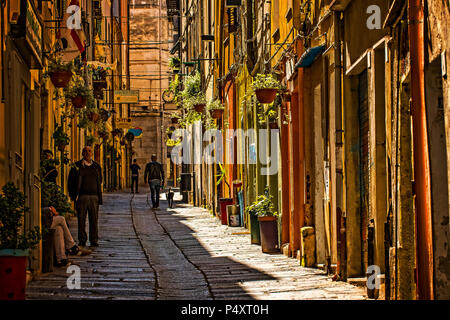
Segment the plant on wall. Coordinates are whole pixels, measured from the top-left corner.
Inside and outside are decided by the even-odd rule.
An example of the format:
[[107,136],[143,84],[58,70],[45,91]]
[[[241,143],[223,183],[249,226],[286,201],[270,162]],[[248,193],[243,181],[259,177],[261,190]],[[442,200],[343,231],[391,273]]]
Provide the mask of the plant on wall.
[[273,102],[278,92],[281,88],[280,82],[271,74],[258,74],[253,81],[251,86],[257,97],[259,102],[264,104],[268,104]]
[[93,146],[96,142],[97,144],[98,140],[95,136],[91,135],[88,135],[86,138],[86,145],[89,146]]
[[69,145],[70,141],[69,135],[68,134],[64,132],[64,129],[62,125],[61,125],[57,127],[52,136],[52,137],[54,140],[55,145],[58,147],[58,150],[63,151],[66,146]]
[[174,56],[169,58],[169,66],[173,71],[174,73],[178,73],[180,69],[181,63],[181,61],[179,57]]
[[77,76],[72,82],[70,86],[64,89],[64,91],[66,98],[71,99],[72,105],[76,108],[83,108],[87,104],[91,105],[95,103],[92,92],[86,85],[82,77]]
[[220,100],[216,99],[215,100],[211,100],[207,105],[208,114],[214,119],[220,119],[222,116],[224,109],[224,107]]
[[68,63],[64,63],[59,59],[49,59],[48,70],[43,76],[45,78],[50,77],[53,84],[56,88],[62,88],[67,86],[71,79],[73,75],[72,71],[73,71],[73,62]]

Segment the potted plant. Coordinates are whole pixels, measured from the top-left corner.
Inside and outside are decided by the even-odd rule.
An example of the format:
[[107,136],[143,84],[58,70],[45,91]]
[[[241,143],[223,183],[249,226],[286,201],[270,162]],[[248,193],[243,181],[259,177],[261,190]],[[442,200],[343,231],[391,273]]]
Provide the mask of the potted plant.
[[213,119],[220,119],[222,116],[224,109],[224,107],[220,100],[216,99],[217,100],[210,101],[207,106],[207,108],[210,114]]
[[269,128],[272,129],[277,129],[279,128],[278,123],[278,112],[274,109],[272,108],[268,110],[266,114],[267,114],[269,124]]
[[89,108],[87,111],[87,116],[89,120],[95,124],[96,123],[101,119],[100,115],[97,108]]
[[54,132],[52,136],[54,140],[56,147],[57,145],[58,150],[62,152],[65,148],[70,143],[70,139],[68,134],[64,132],[64,130],[62,126],[58,126]]
[[51,81],[56,88],[61,88],[66,87],[72,78],[73,73],[72,72],[73,65],[72,62],[65,64],[59,59],[55,60],[50,60],[48,67],[48,74],[50,77]]
[[263,195],[257,196],[256,200],[253,204],[249,206],[247,210],[251,217],[256,217],[259,223],[259,227],[262,250],[262,252],[266,253],[270,253],[279,252],[278,244],[278,240],[277,223],[278,213],[274,209],[274,205],[272,201],[273,197],[269,195],[269,191],[268,187],[266,187]]
[[108,131],[104,128],[103,128],[98,131],[98,135],[101,139],[106,140],[108,139],[109,135]]
[[70,99],[71,99],[72,104],[74,107],[79,109],[85,107],[88,102],[88,100],[93,100],[92,92],[89,88],[85,86],[84,81],[81,79],[77,79],[73,84],[73,85],[68,88],[65,92],[65,96]]
[[0,293],[0,300],[25,300],[26,278],[26,269],[28,252],[38,244],[42,236],[39,227],[35,227],[29,230],[23,230],[24,215],[29,213],[30,209],[25,206],[25,196],[13,183],[9,182],[2,188],[3,194],[0,195]]
[[169,66],[173,71],[175,73],[179,73],[181,62],[181,60],[177,57],[172,57],[170,58],[169,59]]
[[108,120],[110,116],[110,112],[104,108],[100,108],[99,112],[101,120],[105,122],[108,121]]
[[114,136],[112,137],[118,136],[119,138],[122,137],[123,133],[121,129],[117,128],[115,129],[110,133]]
[[177,124],[179,120],[181,117],[180,113],[179,112],[175,112],[171,114],[171,123],[173,124]]
[[190,100],[191,105],[193,105],[195,111],[199,113],[203,113],[205,110],[206,105],[207,103],[205,95],[203,93],[199,93],[196,95],[191,97]]
[[96,137],[92,135],[88,135],[86,138],[86,145],[88,146],[92,146],[97,142],[97,138]]
[[271,74],[258,74],[252,84],[252,88],[256,95],[259,102],[263,104],[268,104],[274,101],[277,94],[281,87],[280,82]]

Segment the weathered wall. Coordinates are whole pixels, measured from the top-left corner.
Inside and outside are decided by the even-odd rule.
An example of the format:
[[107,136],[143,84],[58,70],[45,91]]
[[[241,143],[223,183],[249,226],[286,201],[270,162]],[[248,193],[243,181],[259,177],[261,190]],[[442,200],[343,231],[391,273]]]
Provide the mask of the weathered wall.
[[447,76],[443,77],[442,71],[443,63],[446,64],[446,71],[450,68],[449,54],[450,50],[450,14],[449,3],[445,1],[426,1],[428,14],[426,35],[427,53],[426,82],[427,116],[430,144],[431,186],[433,221],[434,273],[435,299],[450,299],[450,230],[449,226],[450,208],[449,204],[450,166],[450,113],[450,82]]
[[[169,78],[168,70],[169,48],[173,45],[166,42],[171,39],[169,25],[167,18],[166,1],[160,0],[152,0],[150,1],[135,1],[136,7],[131,6],[130,13],[130,84],[131,90],[140,90],[139,104],[132,106],[132,111],[136,116],[132,118],[132,125],[143,129],[143,135],[132,142],[134,154],[132,156],[142,168],[139,183],[144,184],[143,176],[145,164],[149,162],[152,154],[156,154],[159,162],[163,163],[166,170],[166,156],[165,133],[169,123],[168,117],[163,121],[161,117],[146,112],[160,113],[163,107],[162,92],[168,88]],[[148,107],[146,111],[142,110],[142,106]]]

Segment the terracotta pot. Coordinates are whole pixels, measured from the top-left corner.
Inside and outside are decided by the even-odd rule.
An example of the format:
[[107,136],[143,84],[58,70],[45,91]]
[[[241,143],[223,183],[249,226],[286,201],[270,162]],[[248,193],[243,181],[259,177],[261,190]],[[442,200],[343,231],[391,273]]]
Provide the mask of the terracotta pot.
[[194,107],[195,111],[199,113],[203,113],[205,109],[206,105],[207,104],[198,104],[194,105]]
[[77,96],[70,99],[72,100],[72,104],[75,108],[79,108],[79,109],[84,107],[85,106],[86,106],[87,99],[81,96]]
[[288,93],[284,93],[283,96],[283,100],[287,102],[290,102],[291,100],[291,98],[292,96],[290,92]]
[[215,109],[211,111],[211,117],[215,119],[219,119],[221,118],[223,113],[223,109]]
[[102,89],[107,88],[107,84],[106,80],[96,80],[94,81],[93,82],[93,87],[95,90],[100,89]]
[[94,88],[93,94],[95,99],[99,100],[103,100],[104,98],[104,94],[102,89],[96,89]]
[[65,149],[66,145],[58,145],[57,148],[59,151],[63,152]]
[[62,71],[56,71],[48,73],[53,84],[56,88],[63,88],[67,86],[70,81],[72,77],[72,72],[70,71],[66,71],[60,70]]
[[259,89],[255,90],[255,93],[259,102],[263,104],[268,104],[272,103],[275,99],[278,91],[278,89],[270,88],[267,88],[263,89]]
[[277,221],[277,217],[271,216],[265,217],[258,217],[262,250],[263,253],[276,253],[280,251],[278,247],[278,238]]
[[269,123],[269,128],[272,129],[276,129],[280,128],[278,126],[278,122],[274,121],[270,122]]
[[88,116],[89,120],[90,120],[95,123],[97,123],[100,119],[100,115],[97,113],[91,112],[93,113],[89,113]]

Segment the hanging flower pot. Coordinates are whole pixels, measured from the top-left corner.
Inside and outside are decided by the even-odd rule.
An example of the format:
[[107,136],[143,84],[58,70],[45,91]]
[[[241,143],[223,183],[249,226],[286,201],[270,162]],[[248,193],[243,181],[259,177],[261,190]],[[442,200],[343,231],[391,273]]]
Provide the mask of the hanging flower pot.
[[278,123],[276,120],[274,121],[270,121],[269,124],[269,128],[272,129],[277,129],[279,128]]
[[89,120],[95,123],[96,123],[100,120],[100,116],[99,114],[94,112],[90,112],[89,114],[88,112],[88,116]]
[[57,149],[61,152],[63,152],[65,149],[66,145],[60,144],[62,145],[57,145]]
[[111,132],[113,136],[117,136],[121,137],[123,133],[121,129],[115,129]]
[[72,77],[72,71],[60,70],[58,71],[49,72],[49,74],[51,81],[56,88],[63,88],[67,86],[70,81]]
[[72,103],[72,105],[76,108],[80,109],[86,106],[87,100],[85,97],[81,96],[76,96],[71,99]]
[[99,131],[101,132],[98,132],[99,137],[103,139],[107,138],[108,136],[108,132],[104,131]]
[[110,115],[109,111],[105,109],[101,108],[99,112],[101,120],[105,122],[109,119]]
[[211,117],[215,119],[220,119],[222,117],[223,113],[223,109],[213,109],[215,110],[211,110]]
[[194,105],[194,107],[195,111],[199,113],[203,113],[205,109],[206,105],[207,104],[198,104]]
[[104,98],[104,93],[102,89],[94,89],[93,92],[94,98],[98,100],[103,100]]
[[291,97],[292,97],[291,93],[287,91],[288,92],[283,93],[283,99],[285,102],[289,102],[291,101]]
[[255,90],[255,93],[259,102],[263,104],[268,104],[272,103],[275,99],[277,94],[278,89],[272,88],[266,88],[262,89],[259,89]]

